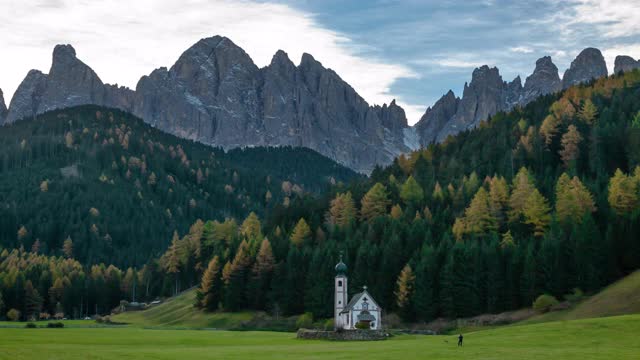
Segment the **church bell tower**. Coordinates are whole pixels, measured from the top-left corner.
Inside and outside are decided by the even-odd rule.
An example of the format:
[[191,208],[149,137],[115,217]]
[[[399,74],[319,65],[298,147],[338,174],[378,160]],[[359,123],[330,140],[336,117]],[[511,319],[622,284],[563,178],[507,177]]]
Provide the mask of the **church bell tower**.
[[347,267],[342,260],[342,254],[340,254],[340,262],[335,266],[336,274],[335,278],[334,317],[334,325],[335,329],[344,328],[348,326],[347,321],[347,316],[341,313],[346,307],[348,300],[348,280],[346,275]]

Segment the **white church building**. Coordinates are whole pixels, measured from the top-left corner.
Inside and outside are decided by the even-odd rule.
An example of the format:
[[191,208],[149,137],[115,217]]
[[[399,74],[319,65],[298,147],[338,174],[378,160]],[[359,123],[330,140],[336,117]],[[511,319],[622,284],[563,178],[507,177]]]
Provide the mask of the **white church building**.
[[335,302],[334,306],[335,322],[335,329],[342,329],[351,330],[356,329],[356,323],[368,324],[370,329],[382,329],[382,309],[368,292],[366,286],[363,287],[363,291],[356,294],[348,302],[348,279],[346,275],[347,267],[342,261],[342,255],[340,261],[335,268],[336,272],[335,283]]

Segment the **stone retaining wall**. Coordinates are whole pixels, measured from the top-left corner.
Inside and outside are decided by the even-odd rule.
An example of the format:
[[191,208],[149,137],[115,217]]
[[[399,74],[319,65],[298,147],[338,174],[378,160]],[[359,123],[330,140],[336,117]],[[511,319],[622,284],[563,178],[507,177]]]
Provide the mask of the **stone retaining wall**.
[[384,340],[389,336],[384,331],[378,330],[354,330],[332,331],[326,331],[303,329],[299,329],[297,333],[297,338],[301,339],[316,340],[346,341],[371,341]]

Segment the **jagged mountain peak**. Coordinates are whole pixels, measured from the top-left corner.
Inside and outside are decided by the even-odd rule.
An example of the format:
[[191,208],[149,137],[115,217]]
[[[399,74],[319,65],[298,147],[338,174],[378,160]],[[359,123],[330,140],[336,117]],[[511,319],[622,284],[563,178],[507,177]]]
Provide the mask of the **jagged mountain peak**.
[[0,89],[0,125],[2,125],[3,124],[7,114],[7,109],[4,98],[2,89]]
[[620,55],[621,56],[616,56],[614,66],[614,73],[617,74],[621,72],[627,72],[635,69],[640,68],[640,60],[636,60],[630,56]]
[[565,71],[562,81],[562,87],[566,89],[570,86],[590,81],[590,80],[602,77],[608,74],[605,60],[600,50],[596,48],[590,47],[581,51],[578,55],[571,63],[570,68]]

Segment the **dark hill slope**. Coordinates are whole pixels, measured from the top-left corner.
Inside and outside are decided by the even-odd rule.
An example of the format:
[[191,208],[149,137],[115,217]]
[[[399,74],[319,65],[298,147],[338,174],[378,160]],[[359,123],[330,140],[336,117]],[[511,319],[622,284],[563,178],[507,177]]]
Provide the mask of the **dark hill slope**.
[[291,147],[238,149],[228,152],[166,134],[123,112],[94,106],[83,106],[44,114],[33,120],[24,121],[0,128],[0,248],[25,247],[28,251],[38,242],[41,252],[60,254],[65,238],[70,237],[73,242],[73,256],[85,263],[107,262],[120,265],[141,264],[165,248],[175,229],[182,235],[196,219],[223,219],[230,216],[242,219],[252,210],[262,216],[277,204],[308,192],[319,192],[328,188],[332,182],[346,181],[358,176],[354,172],[311,150]]

